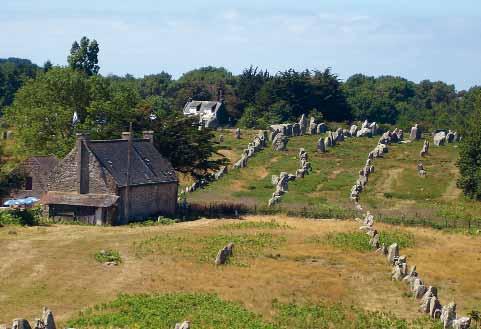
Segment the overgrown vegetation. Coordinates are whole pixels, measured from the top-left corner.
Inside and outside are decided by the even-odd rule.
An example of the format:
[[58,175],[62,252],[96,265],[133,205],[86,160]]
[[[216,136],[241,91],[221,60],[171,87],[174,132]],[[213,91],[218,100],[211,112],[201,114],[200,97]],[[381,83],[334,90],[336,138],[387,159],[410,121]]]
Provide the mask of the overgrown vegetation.
[[0,227],[3,226],[10,225],[33,226],[38,225],[41,221],[41,208],[32,208],[30,209],[18,209],[6,210],[0,211]]
[[222,300],[215,295],[207,294],[179,294],[161,295],[122,295],[112,302],[100,305],[82,312],[74,319],[68,322],[68,327],[85,328],[125,328],[168,329],[173,328],[176,323],[189,319],[195,328],[202,329],[296,329],[313,328],[379,329],[397,329],[420,328],[435,329],[441,328],[438,321],[432,322],[426,318],[412,322],[396,318],[394,315],[378,312],[368,312],[341,304],[321,304],[313,305],[283,304],[273,301],[275,312],[272,320],[264,319],[254,313],[247,310],[240,304]]
[[[316,236],[308,238],[307,242],[327,244],[345,250],[353,250],[361,252],[371,252],[372,248],[369,243],[370,237],[364,232],[357,232],[341,232],[329,233],[324,236]],[[393,243],[397,243],[401,249],[410,248],[415,245],[415,239],[413,234],[398,230],[396,231],[386,231],[380,232],[380,243],[385,245],[387,247]]]
[[117,265],[121,263],[122,261],[119,251],[109,249],[107,250],[101,250],[95,253],[95,258],[98,262],[103,264],[106,263],[113,263]]
[[274,250],[284,244],[286,240],[284,237],[275,235],[267,232],[257,232],[249,234],[245,233],[236,233],[230,232],[226,234],[193,236],[191,235],[184,235],[164,234],[148,239],[139,242],[135,242],[133,247],[135,254],[139,257],[143,257],[151,255],[164,255],[169,254],[178,256],[187,257],[202,263],[213,263],[214,260],[219,250],[229,243],[234,243],[234,256],[230,260],[230,264],[241,266],[248,266],[247,261],[252,258],[262,255],[266,250]]

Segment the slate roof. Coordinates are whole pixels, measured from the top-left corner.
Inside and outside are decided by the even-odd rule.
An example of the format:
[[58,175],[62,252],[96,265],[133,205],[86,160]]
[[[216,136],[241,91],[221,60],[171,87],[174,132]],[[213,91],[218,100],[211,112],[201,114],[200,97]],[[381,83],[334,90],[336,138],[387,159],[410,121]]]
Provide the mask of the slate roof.
[[[130,185],[141,185],[178,182],[176,174],[170,162],[164,158],[148,140],[141,140],[133,139],[133,149],[131,162]],[[109,140],[107,141],[86,141],[88,148],[96,157],[101,164],[113,177],[119,187],[123,187],[127,185],[128,154],[128,140]]]
[[53,204],[74,205],[78,206],[101,207],[106,208],[110,207],[115,204],[120,197],[115,195],[107,194],[82,194],[63,192],[59,192],[49,191],[43,196],[41,200],[42,204]]

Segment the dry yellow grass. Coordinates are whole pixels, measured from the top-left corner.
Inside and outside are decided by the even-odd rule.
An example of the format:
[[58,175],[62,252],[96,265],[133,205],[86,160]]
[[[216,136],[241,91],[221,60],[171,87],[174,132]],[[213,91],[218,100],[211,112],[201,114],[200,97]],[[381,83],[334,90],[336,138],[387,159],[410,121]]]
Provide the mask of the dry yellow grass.
[[[358,224],[348,221],[310,221],[296,218],[276,217],[276,222],[288,224],[289,229],[262,229],[276,236],[286,237],[286,241],[279,249],[263,251],[260,256],[249,260],[249,266],[243,267],[229,265],[221,268],[170,252],[137,258],[133,248],[134,242],[169,233],[187,236],[204,236],[220,234],[222,225],[235,222],[230,220],[203,220],[166,226],[142,227],[94,227],[57,225],[49,227],[19,228],[0,228],[1,251],[0,256],[0,323],[7,322],[16,317],[35,318],[43,305],[49,305],[61,323],[83,308],[111,300],[119,293],[144,293],[186,291],[215,292],[222,298],[241,302],[248,308],[268,318],[272,315],[272,300],[277,299],[282,302],[311,302],[326,301],[351,303],[370,310],[388,310],[403,318],[417,317],[417,303],[404,295],[406,287],[389,279],[390,269],[382,257],[374,254],[345,251],[323,244],[314,244],[307,241],[310,236],[322,236],[330,232],[357,230]],[[416,263],[423,280],[439,287],[442,301],[447,302],[452,299],[458,302],[460,312],[464,313],[474,308],[481,308],[481,282],[479,278],[481,267],[481,239],[424,230],[406,228],[416,236],[416,248],[402,251],[411,263]],[[101,249],[115,249],[121,252],[123,263],[117,267],[108,267],[94,261],[94,253]],[[247,221],[269,221],[275,217],[248,217]],[[254,233],[261,229],[243,229],[235,232]],[[380,230],[388,230],[389,226],[379,225]],[[281,255],[273,258],[269,254]]]

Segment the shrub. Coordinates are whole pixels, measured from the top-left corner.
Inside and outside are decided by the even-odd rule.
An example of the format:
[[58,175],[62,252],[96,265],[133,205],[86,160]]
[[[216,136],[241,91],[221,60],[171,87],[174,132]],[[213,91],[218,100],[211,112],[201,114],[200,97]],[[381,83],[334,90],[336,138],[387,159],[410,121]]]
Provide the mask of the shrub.
[[34,208],[30,209],[15,209],[7,210],[0,212],[0,226],[7,225],[12,225],[33,226],[38,225],[40,221],[42,212],[40,208]]
[[118,265],[122,262],[121,257],[119,252],[114,250],[100,250],[95,254],[95,258],[98,262],[103,263],[107,263],[112,262]]

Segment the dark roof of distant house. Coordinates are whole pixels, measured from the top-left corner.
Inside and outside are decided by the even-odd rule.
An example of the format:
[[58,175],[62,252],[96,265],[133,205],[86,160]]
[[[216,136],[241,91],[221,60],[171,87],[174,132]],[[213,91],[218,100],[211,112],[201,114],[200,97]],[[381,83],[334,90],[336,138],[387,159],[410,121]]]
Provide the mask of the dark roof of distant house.
[[[132,145],[133,145],[129,185],[141,185],[178,182],[175,171],[170,162],[161,155],[149,140],[145,139],[134,139]],[[103,140],[101,141],[87,141],[88,147],[96,157],[104,168],[106,168],[115,180],[118,186],[122,187],[127,186],[128,152],[128,140]]]
[[190,101],[188,102],[187,102],[184,108],[184,114],[191,114],[189,109],[196,109],[196,113],[203,113],[207,111],[211,112],[215,112],[221,107],[223,103],[218,101]]

